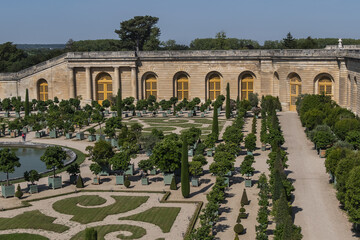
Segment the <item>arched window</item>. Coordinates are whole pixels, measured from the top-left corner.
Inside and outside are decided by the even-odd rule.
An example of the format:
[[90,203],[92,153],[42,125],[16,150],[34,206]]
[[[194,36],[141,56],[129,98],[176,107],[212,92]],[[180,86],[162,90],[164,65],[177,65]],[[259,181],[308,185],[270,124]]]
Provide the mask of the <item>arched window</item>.
[[241,100],[248,100],[249,94],[249,93],[253,93],[253,89],[254,79],[252,75],[248,74],[247,74],[243,76],[241,80]]
[[332,90],[332,82],[330,78],[326,76],[325,76],[321,78],[318,83],[318,94],[323,94],[327,96],[331,96],[333,95]]
[[152,74],[151,74],[147,76],[145,80],[145,97],[147,100],[149,96],[152,95],[156,97],[157,97],[157,81],[156,77]]
[[112,79],[110,75],[106,73],[102,73],[98,75],[96,84],[97,94],[97,100],[99,104],[102,104],[103,101],[107,99],[110,99],[112,95]]
[[209,78],[209,99],[214,100],[220,95],[221,84],[220,81],[220,76],[217,74],[212,74]]
[[44,101],[48,100],[48,84],[46,80],[44,79],[40,79],[38,82],[38,99],[42,101]]
[[294,75],[290,77],[290,111],[296,111],[296,104],[297,98],[301,93],[301,81],[299,76],[298,75]]
[[182,74],[178,76],[176,81],[177,91],[177,98],[180,100],[185,99],[183,98],[189,99],[189,82],[188,77],[184,74]]

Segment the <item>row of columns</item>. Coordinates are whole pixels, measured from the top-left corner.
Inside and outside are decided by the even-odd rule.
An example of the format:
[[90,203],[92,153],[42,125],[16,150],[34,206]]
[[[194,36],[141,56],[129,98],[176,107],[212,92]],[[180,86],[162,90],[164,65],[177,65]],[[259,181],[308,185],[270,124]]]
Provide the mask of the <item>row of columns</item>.
[[[96,79],[92,79],[91,72],[91,67],[85,67],[85,71],[86,91],[86,96],[85,100],[96,100]],[[76,92],[76,79],[75,74],[74,67],[70,67],[69,70],[69,96],[70,98],[74,98],[77,96]],[[121,67],[117,66],[112,68],[114,68],[114,78],[112,81],[113,86],[112,89],[113,95],[117,95],[117,92],[120,87],[121,89],[120,76],[120,68]],[[135,67],[131,67],[131,96],[135,97],[135,99],[138,99],[137,94],[137,68]]]

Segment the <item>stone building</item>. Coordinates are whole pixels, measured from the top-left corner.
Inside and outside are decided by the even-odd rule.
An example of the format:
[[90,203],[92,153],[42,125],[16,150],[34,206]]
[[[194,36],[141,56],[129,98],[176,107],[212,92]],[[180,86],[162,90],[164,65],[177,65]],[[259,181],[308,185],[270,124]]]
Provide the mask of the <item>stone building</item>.
[[123,98],[130,96],[140,99],[146,98],[150,95],[154,95],[160,100],[175,96],[181,99],[185,97],[189,99],[198,97],[203,101],[209,98],[213,99],[220,94],[225,94],[226,84],[230,83],[230,94],[232,99],[246,99],[251,92],[257,93],[261,96],[270,94],[279,97],[284,110],[295,110],[295,97],[300,94],[311,93],[330,95],[340,105],[359,113],[359,102],[357,81],[360,77],[360,51],[351,49],[318,49],[314,50],[238,50],[216,51],[168,51],[146,52],[70,52],[16,73],[0,73],[0,98],[19,96],[24,98],[26,89],[29,89],[30,99],[34,98],[43,100],[52,99],[56,96],[61,100],[80,96],[84,104],[93,100],[101,102],[112,95],[116,95],[120,87]]

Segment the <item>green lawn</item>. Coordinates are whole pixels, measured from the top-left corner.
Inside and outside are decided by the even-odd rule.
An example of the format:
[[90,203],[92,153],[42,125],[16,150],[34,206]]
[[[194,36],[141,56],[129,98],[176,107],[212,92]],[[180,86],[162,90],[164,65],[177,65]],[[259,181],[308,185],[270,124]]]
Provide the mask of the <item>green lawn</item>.
[[102,221],[106,216],[126,212],[135,209],[148,200],[148,196],[135,197],[129,196],[112,196],[115,200],[114,204],[105,207],[93,208],[82,208],[76,204],[88,206],[89,203],[91,206],[100,205],[105,200],[95,195],[83,195],[85,196],[74,197],[61,200],[54,203],[52,207],[57,211],[64,214],[73,215],[71,220],[76,221],[83,224],[86,224],[91,222]]
[[158,130],[165,131],[163,132],[168,131],[173,131],[177,129],[175,127],[171,127],[160,125],[162,126],[157,126],[145,128],[142,130],[151,132],[153,128],[154,129],[156,128]]
[[57,232],[60,233],[65,231],[69,229],[67,226],[65,226],[58,224],[54,224],[53,222],[56,218],[51,217],[43,214],[39,211],[37,210],[33,210],[35,211],[31,211],[25,212],[12,218],[0,218],[0,230],[15,229],[40,229]]
[[48,238],[38,235],[33,234],[21,233],[16,233],[12,234],[8,234],[0,235],[0,239],[3,240],[48,240]]
[[118,219],[121,220],[130,220],[146,222],[154,224],[160,227],[163,232],[165,233],[170,232],[170,230],[177,216],[181,209],[182,208],[168,207],[153,207],[143,212],[130,216]]
[[[121,225],[108,225],[93,227],[97,230],[98,234],[98,240],[103,240],[105,235],[112,232],[119,231],[127,231],[133,233],[131,234],[133,235],[129,236],[118,235],[117,238],[122,239],[138,239],[146,235],[146,231],[144,228],[136,226],[123,224]],[[85,238],[85,230],[81,232],[80,232],[70,239],[73,240],[84,240]]]

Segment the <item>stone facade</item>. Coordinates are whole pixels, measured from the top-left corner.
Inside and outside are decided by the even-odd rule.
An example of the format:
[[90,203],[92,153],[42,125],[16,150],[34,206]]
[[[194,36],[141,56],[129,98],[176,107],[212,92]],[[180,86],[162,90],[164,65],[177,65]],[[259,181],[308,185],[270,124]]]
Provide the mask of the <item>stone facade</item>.
[[360,113],[360,99],[357,81],[360,77],[360,51],[344,49],[323,49],[319,50],[268,50],[188,51],[128,52],[102,52],[68,53],[16,73],[6,73],[0,74],[0,98],[16,96],[25,96],[26,87],[29,89],[30,98],[38,98],[39,92],[38,82],[42,79],[46,80],[48,84],[48,95],[51,100],[56,96],[60,99],[67,99],[73,97],[81,97],[84,104],[97,99],[97,80],[100,73],[108,73],[112,80],[112,92],[115,96],[120,87],[123,99],[130,96],[140,99],[145,98],[145,80],[150,74],[156,77],[157,83],[157,100],[166,99],[176,95],[176,79],[179,74],[185,74],[189,80],[189,98],[199,97],[204,102],[209,96],[209,78],[212,73],[216,73],[220,78],[221,94],[225,94],[226,83],[230,84],[231,98],[236,99],[241,93],[241,80],[246,75],[251,75],[254,79],[254,92],[260,95],[269,95],[278,96],[285,110],[289,110],[290,98],[290,76],[298,76],[301,81],[301,93],[319,93],[318,82],[323,75],[332,80],[332,97],[341,106],[350,108],[355,112]]

